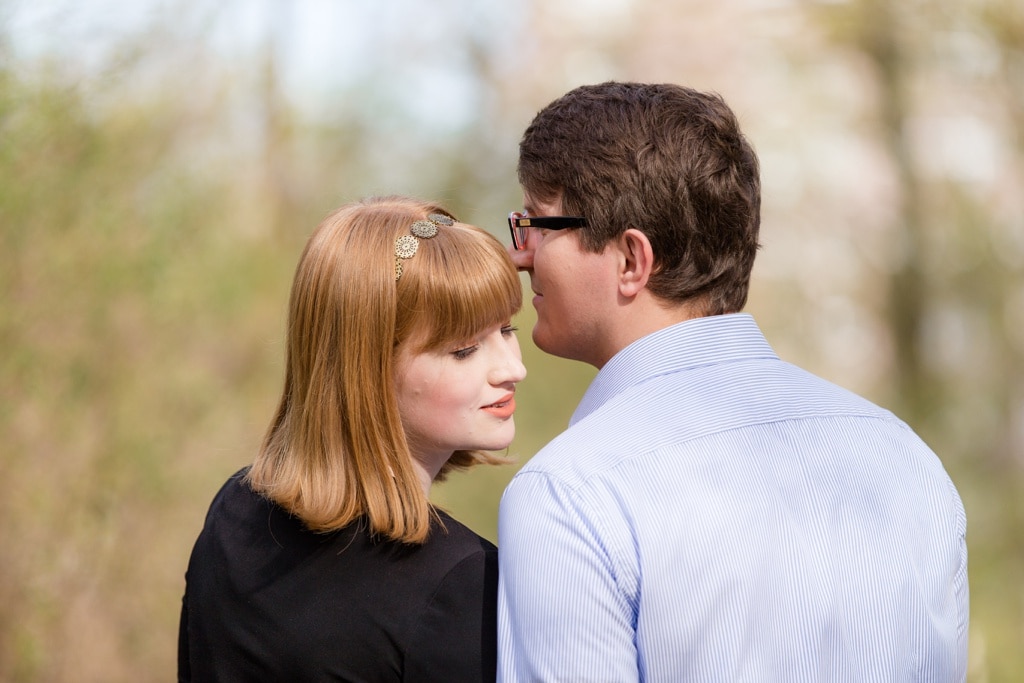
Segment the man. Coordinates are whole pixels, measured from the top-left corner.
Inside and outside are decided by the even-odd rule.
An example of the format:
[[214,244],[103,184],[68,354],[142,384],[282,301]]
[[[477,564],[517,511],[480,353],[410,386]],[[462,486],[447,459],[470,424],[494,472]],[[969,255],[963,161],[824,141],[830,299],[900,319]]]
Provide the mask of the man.
[[964,511],[958,493],[935,455],[908,427],[886,410],[778,359],[744,307],[758,241],[760,188],[757,158],[728,106],[719,97],[672,85],[608,83],[575,89],[541,110],[523,135],[518,169],[526,210],[511,215],[514,260],[530,277],[538,319],[532,337],[541,350],[600,369],[564,432],[524,465],[503,495],[500,512],[499,677],[500,681],[700,681],[963,681],[966,674],[968,599]]

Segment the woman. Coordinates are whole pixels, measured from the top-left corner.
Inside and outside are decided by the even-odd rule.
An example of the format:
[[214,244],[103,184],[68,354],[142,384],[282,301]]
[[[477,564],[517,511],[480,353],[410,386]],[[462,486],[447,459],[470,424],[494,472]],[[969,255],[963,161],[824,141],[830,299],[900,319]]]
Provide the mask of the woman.
[[482,230],[455,221],[440,206],[391,196],[346,205],[328,216],[311,236],[298,265],[291,293],[285,383],[281,402],[254,463],[230,478],[214,499],[188,566],[179,643],[179,681],[493,681],[495,677],[497,548],[428,502],[430,486],[453,469],[504,460],[482,452],[505,449],[514,437],[514,385],[526,376],[511,319],[521,306],[521,282],[501,242]]

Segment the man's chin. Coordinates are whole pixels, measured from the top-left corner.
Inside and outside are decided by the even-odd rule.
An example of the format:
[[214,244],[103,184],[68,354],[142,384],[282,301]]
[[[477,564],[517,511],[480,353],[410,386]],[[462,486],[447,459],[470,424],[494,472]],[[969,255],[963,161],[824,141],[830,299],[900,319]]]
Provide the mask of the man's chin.
[[545,325],[538,319],[532,331],[531,337],[535,346],[546,353],[552,353],[550,345],[550,341],[546,333]]
[[571,358],[571,354],[567,354],[551,337],[549,330],[539,319],[532,332],[532,339],[535,345],[542,351],[548,354],[564,358]]

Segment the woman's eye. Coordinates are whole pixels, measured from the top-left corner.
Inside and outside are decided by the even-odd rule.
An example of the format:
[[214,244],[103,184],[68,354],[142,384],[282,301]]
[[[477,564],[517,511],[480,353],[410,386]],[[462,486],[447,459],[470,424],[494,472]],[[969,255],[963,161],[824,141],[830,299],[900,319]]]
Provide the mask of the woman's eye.
[[502,327],[501,330],[501,334],[506,337],[510,336],[516,332],[518,328],[510,324]]
[[477,350],[478,346],[473,344],[472,346],[466,347],[453,351],[452,354],[457,360],[463,360],[469,357]]

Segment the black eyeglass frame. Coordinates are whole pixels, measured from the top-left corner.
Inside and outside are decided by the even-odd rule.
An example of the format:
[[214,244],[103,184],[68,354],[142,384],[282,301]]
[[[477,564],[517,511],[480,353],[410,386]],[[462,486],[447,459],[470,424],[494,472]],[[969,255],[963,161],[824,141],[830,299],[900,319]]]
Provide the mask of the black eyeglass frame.
[[509,214],[508,219],[512,242],[514,249],[519,250],[525,249],[528,232],[527,228],[536,228],[550,230],[560,230],[587,227],[587,221],[585,217],[575,216],[546,216],[538,217],[526,216],[519,212],[514,211]]

